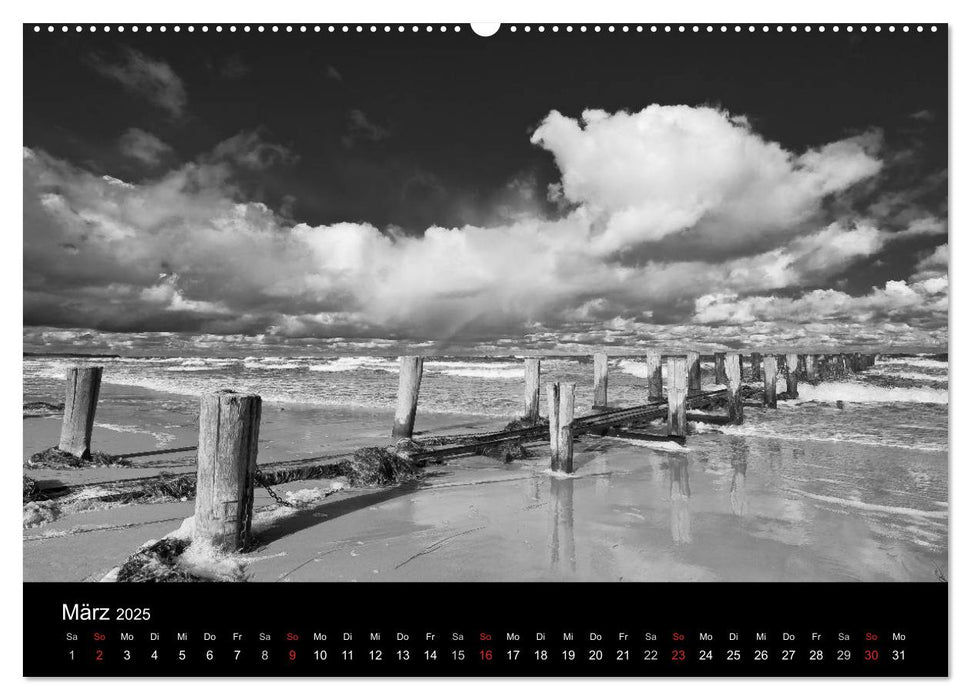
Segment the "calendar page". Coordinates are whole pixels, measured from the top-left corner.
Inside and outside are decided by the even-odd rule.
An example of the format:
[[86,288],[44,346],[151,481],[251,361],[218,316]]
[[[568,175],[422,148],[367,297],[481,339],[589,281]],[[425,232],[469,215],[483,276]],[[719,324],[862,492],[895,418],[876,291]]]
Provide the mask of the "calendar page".
[[23,553],[25,676],[948,676],[949,441],[948,24],[907,24],[40,24],[23,25]]

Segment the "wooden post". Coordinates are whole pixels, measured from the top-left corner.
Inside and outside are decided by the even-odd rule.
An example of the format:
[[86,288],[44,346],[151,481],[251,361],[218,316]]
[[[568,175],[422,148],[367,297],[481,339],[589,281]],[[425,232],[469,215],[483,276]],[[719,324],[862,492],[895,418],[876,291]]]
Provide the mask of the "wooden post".
[[608,359],[606,353],[596,353],[593,358],[594,372],[594,408],[607,408]]
[[751,377],[752,381],[758,381],[762,374],[762,357],[760,353],[754,352],[751,355]]
[[715,383],[721,385],[728,385],[728,380],[725,369],[726,353],[717,352],[713,354],[714,363]]
[[685,403],[688,391],[687,387],[688,381],[688,362],[686,357],[669,357],[667,365],[668,374],[667,378],[668,408],[668,434],[672,436],[685,437],[687,432],[687,419]]
[[226,551],[236,551],[246,546],[249,537],[252,517],[254,480],[257,462],[258,443],[262,401],[259,395],[220,391],[202,396],[200,406],[200,424],[197,457],[198,468],[193,539]]
[[816,356],[813,354],[807,354],[804,359],[805,373],[805,378],[809,381],[814,381],[816,377]]
[[81,459],[90,458],[90,447],[95,415],[100,389],[103,367],[74,367],[67,370],[66,379],[65,404],[58,449]]
[[649,350],[646,354],[647,375],[648,389],[648,401],[660,401],[663,397],[663,387],[661,361],[661,353],[655,350]]
[[525,370],[525,376],[524,417],[529,420],[534,422],[539,419],[540,397],[540,358],[528,358],[524,360]]
[[696,352],[687,352],[688,392],[701,391],[701,372],[700,355]]
[[728,353],[725,358],[724,369],[726,376],[726,383],[728,387],[728,413],[730,420],[733,424],[741,424],[743,421],[743,408],[741,392],[741,361],[738,353]]
[[764,405],[770,408],[777,408],[776,387],[777,364],[775,355],[765,355],[762,362],[764,389]]
[[791,353],[785,356],[787,369],[786,379],[787,385],[787,393],[790,398],[798,398],[798,355]]
[[396,413],[394,419],[392,438],[397,439],[412,437],[417,409],[420,385],[423,367],[423,358],[419,356],[401,356],[400,361],[399,382]]
[[575,397],[575,383],[556,382],[547,384],[547,392],[549,415],[549,427],[551,456],[550,467],[553,472],[573,473],[573,420]]

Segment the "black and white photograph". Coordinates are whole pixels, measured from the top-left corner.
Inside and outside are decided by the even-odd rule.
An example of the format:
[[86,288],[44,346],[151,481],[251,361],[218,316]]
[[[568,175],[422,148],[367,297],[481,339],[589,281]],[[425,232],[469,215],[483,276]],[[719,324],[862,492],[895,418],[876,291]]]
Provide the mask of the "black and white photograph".
[[949,401],[948,48],[946,25],[814,28],[750,25],[505,24],[487,38],[468,25],[69,25],[27,24],[23,30],[23,573],[25,582],[817,582],[947,582]]

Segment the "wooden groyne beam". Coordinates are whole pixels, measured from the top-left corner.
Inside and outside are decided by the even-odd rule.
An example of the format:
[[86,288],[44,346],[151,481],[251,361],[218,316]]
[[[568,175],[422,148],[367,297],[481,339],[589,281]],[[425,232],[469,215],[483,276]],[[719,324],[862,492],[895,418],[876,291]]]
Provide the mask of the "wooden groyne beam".
[[[536,442],[547,439],[549,432],[549,424],[543,423],[535,426],[480,434],[463,443],[423,448],[413,453],[411,457],[423,461],[430,461],[458,456],[475,454],[486,447],[516,440],[527,442]],[[615,426],[664,418],[668,415],[668,403],[663,400],[626,408],[615,408],[575,418],[572,423],[574,436],[598,432],[606,432]],[[712,402],[727,399],[728,390],[717,390],[690,395],[684,402],[685,408],[698,408],[709,406]]]

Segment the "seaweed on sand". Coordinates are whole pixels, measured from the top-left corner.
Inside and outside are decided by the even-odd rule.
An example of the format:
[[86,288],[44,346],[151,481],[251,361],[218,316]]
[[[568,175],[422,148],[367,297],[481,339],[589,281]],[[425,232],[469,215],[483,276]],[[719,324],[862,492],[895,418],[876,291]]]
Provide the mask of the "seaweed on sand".
[[257,472],[255,483],[259,486],[271,486],[296,480],[327,478],[345,478],[350,486],[383,486],[396,484],[420,478],[423,474],[422,463],[409,454],[409,445],[403,445],[400,451],[397,446],[381,448],[375,447],[367,447],[357,450],[350,458],[327,464],[285,470]]
[[27,467],[35,469],[55,469],[60,470],[99,467],[131,467],[131,462],[126,459],[117,458],[102,452],[92,452],[88,457],[83,459],[54,447],[52,447],[29,457],[26,462]]
[[180,474],[174,475],[163,472],[158,478],[142,485],[136,490],[123,494],[119,500],[123,502],[143,502],[180,501],[194,498],[196,493],[196,474]]
[[36,481],[25,475],[23,477],[23,502],[27,503],[41,498],[41,493]]
[[178,561],[190,544],[189,540],[170,538],[164,538],[135,552],[119,569],[116,581],[121,582],[179,582],[202,581],[207,579],[187,571]]
[[338,475],[347,478],[351,486],[374,486],[395,484],[418,478],[422,473],[420,463],[408,456],[398,452],[393,448],[364,447],[354,452],[351,458],[337,463]]
[[34,402],[27,402],[23,404],[23,417],[27,418],[38,417],[45,417],[58,414],[64,411],[64,403],[54,403],[43,401],[36,401]]
[[522,439],[516,439],[485,445],[476,453],[478,454],[492,458],[504,463],[508,463],[522,459],[527,459],[534,456],[526,447]]

